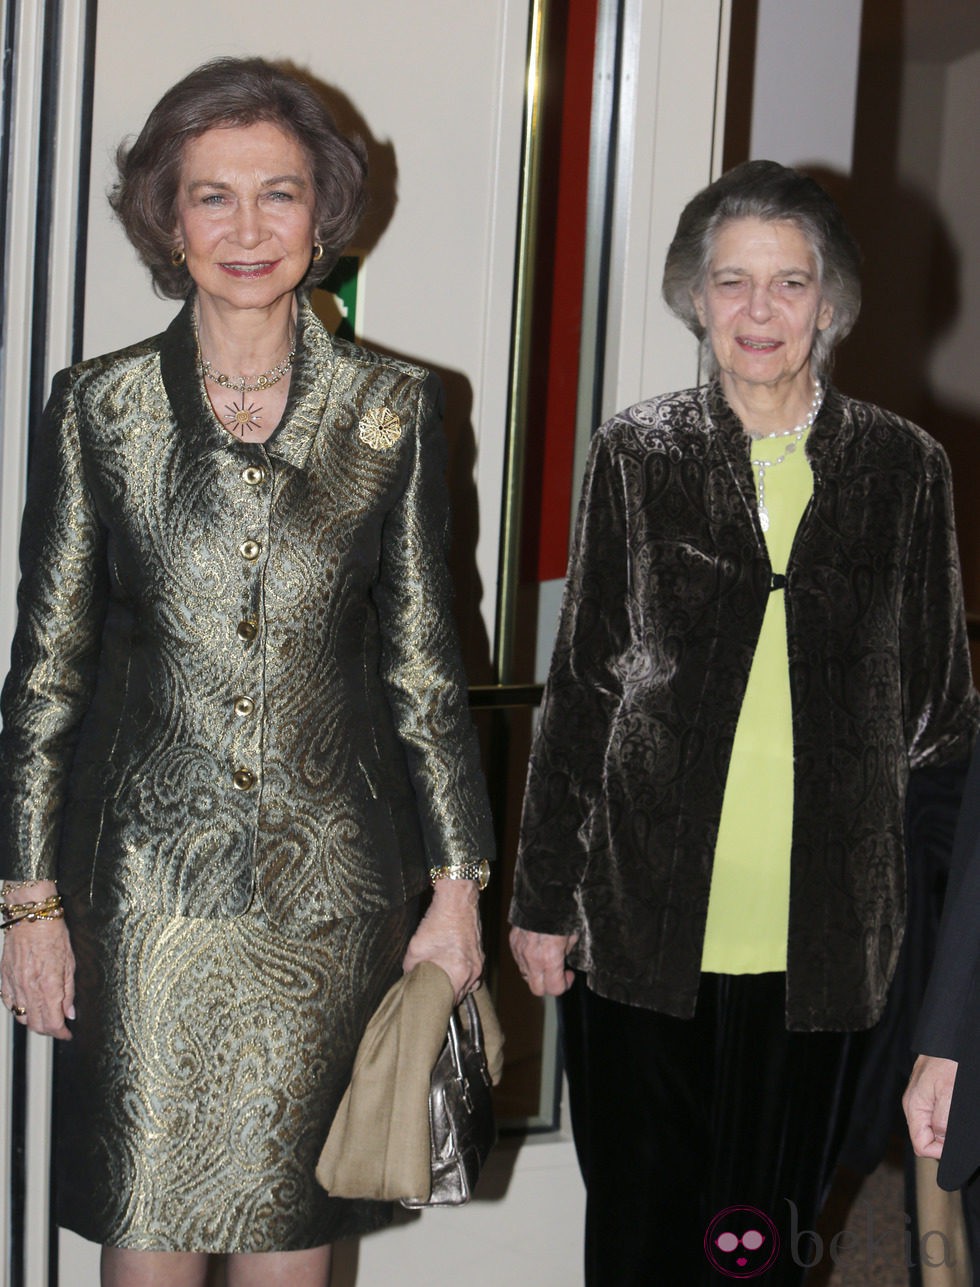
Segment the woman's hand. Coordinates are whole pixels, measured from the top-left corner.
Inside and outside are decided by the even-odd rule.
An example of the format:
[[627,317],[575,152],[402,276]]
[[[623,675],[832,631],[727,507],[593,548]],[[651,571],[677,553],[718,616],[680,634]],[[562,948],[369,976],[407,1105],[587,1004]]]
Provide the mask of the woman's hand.
[[[64,919],[48,919],[14,925],[4,933],[3,952],[0,961],[0,991],[5,1005],[12,1013],[23,1007],[24,1014],[14,1013],[15,1020],[37,1033],[65,1040],[72,1039],[65,1020],[74,1018],[74,959]],[[7,903],[39,902],[57,892],[53,882],[38,882],[29,886],[20,886],[4,898]]]
[[541,996],[550,995],[559,996],[569,989],[574,977],[574,972],[566,966],[566,956],[578,939],[578,934],[562,935],[553,935],[529,931],[515,927],[511,929],[509,939],[512,954],[520,972],[534,995]]
[[958,1067],[958,1062],[945,1058],[920,1055],[916,1061],[902,1102],[914,1151],[918,1156],[937,1159],[941,1156],[945,1139],[949,1110]]
[[432,961],[447,973],[454,988],[456,1004],[478,987],[483,972],[484,960],[479,912],[479,892],[476,880],[443,879],[435,881],[431,903],[409,944],[403,963],[406,974],[422,961]]

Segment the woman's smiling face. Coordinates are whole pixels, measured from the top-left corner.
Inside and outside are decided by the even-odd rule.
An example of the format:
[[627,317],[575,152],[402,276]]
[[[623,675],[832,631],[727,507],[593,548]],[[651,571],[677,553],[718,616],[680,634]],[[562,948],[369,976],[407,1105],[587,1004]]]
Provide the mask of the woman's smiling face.
[[308,270],[313,250],[315,194],[310,166],[297,139],[269,121],[247,125],[213,129],[189,141],[184,150],[177,200],[175,237],[186,254],[186,266],[202,297],[218,305],[244,309],[267,308],[296,289]]
[[719,367],[722,381],[774,387],[810,382],[809,361],[815,334],[831,323],[832,307],[822,298],[818,262],[804,233],[792,222],[745,218],[727,222],[718,229],[703,291],[693,299]]

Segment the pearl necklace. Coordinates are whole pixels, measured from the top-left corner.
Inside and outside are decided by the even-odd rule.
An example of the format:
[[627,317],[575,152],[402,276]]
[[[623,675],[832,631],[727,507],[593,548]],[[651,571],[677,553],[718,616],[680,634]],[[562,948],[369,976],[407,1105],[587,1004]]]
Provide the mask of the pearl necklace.
[[784,462],[788,455],[794,453],[805,435],[812,426],[822,402],[823,390],[819,382],[815,382],[814,393],[806,419],[800,424],[791,429],[778,431],[760,436],[765,439],[791,438],[781,454],[773,459],[751,459],[752,466],[758,470],[758,510],[760,525],[763,531],[768,531],[770,524],[769,513],[765,503],[765,470]]

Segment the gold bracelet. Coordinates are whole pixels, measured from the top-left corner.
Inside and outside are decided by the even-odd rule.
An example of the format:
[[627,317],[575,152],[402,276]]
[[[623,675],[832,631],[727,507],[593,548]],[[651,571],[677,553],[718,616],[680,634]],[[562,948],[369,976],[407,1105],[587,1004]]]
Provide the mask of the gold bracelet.
[[476,881],[481,892],[486,888],[490,877],[490,863],[485,859],[479,862],[458,863],[429,868],[429,875],[430,883],[434,886],[437,881],[445,879],[456,880],[471,880]]
[[0,914],[9,915],[25,914],[29,912],[43,912],[62,907],[62,901],[60,895],[54,894],[43,900],[14,904],[5,902],[0,903]]
[[22,921],[33,922],[39,920],[62,919],[64,914],[61,897],[56,894],[40,901],[17,904],[0,903],[0,915],[3,919],[0,928],[5,931]]
[[29,886],[41,883],[41,878],[14,882],[4,882],[2,886],[2,896],[5,898],[20,889],[26,888]]
[[14,926],[23,922],[34,922],[44,920],[64,919],[64,910],[60,908],[41,912],[30,912],[24,915],[16,916],[0,922],[0,930],[7,932]]

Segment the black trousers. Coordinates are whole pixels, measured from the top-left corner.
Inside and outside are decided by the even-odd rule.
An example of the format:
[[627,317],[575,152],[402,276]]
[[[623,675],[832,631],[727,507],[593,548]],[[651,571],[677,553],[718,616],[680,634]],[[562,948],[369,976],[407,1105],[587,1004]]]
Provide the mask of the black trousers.
[[682,1020],[600,998],[578,977],[559,1005],[575,1142],[587,1192],[585,1255],[587,1287],[690,1287],[747,1279],[771,1287],[798,1284],[818,1256],[817,1241],[810,1237],[830,1181],[852,1098],[861,1034],[786,1032],[784,974],[729,976],[705,974],[694,1019]]

